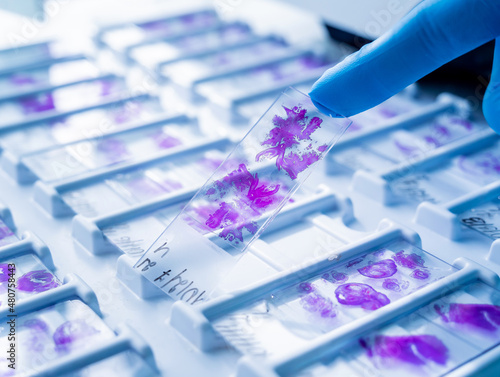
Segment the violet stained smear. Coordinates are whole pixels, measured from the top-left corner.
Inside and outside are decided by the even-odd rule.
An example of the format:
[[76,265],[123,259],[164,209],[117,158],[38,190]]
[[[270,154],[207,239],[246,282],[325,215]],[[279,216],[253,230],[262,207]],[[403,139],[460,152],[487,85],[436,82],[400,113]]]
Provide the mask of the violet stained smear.
[[325,280],[331,283],[336,283],[341,284],[339,283],[344,283],[348,280],[348,276],[344,273],[333,270],[332,271],[324,273],[321,277]]
[[452,303],[449,306],[447,314],[438,304],[434,305],[434,309],[441,317],[444,322],[449,323],[449,322],[466,325],[470,327],[491,332],[497,331],[500,326],[500,307],[495,305],[487,304],[474,304]]
[[124,122],[129,122],[140,117],[142,112],[144,111],[143,107],[139,101],[128,101],[124,106],[116,108],[111,110],[111,117],[115,123],[120,124],[126,123]]
[[223,163],[223,159],[210,157],[202,157],[201,159],[197,161],[197,163],[200,167],[205,168],[211,171],[215,170]]
[[17,289],[21,291],[34,293],[38,293],[42,292],[58,287],[60,284],[56,279],[54,275],[49,272],[45,270],[38,270],[34,271],[31,271],[25,274],[18,279],[17,285]]
[[488,152],[482,154],[480,159],[476,161],[470,160],[468,156],[460,156],[458,160],[458,165],[461,170],[469,174],[473,175],[477,175],[479,170],[479,173],[486,175],[500,175],[500,156],[494,153]]
[[301,306],[307,311],[314,314],[318,314],[322,318],[334,318],[337,316],[337,312],[336,305],[328,298],[326,298],[319,293],[314,285],[306,282],[299,285],[298,289],[301,294],[300,301]]
[[150,180],[146,177],[140,177],[131,180],[126,184],[131,190],[133,192],[139,192],[145,194],[149,196],[157,196],[169,191],[166,187],[161,186],[158,184]]
[[124,142],[117,139],[109,138],[103,140],[99,142],[97,146],[97,150],[105,155],[110,162],[114,162],[121,161],[129,155],[129,152]]
[[389,297],[377,291],[369,285],[361,283],[348,283],[340,286],[336,289],[335,294],[338,301],[341,305],[355,306],[359,306],[364,309],[369,310],[375,310],[390,303]]
[[383,278],[387,278],[394,275],[397,271],[397,267],[394,261],[390,259],[386,259],[381,261],[377,262],[359,269],[358,268],[358,272],[362,275],[371,278],[379,279]]
[[409,281],[398,281],[397,279],[393,278],[387,278],[389,279],[385,279],[382,285],[384,289],[396,292],[400,292],[402,290],[407,289],[409,285]]
[[14,234],[5,224],[4,225],[0,219],[0,240],[4,240],[3,239],[14,235]]
[[39,94],[23,97],[18,100],[23,110],[24,114],[28,115],[43,112],[50,110],[54,110],[55,106],[53,97],[52,93],[48,92],[44,92]]
[[367,255],[363,255],[363,256],[358,257],[354,259],[353,259],[347,263],[346,268],[350,268],[362,262],[366,256]]
[[417,254],[413,253],[409,254],[405,254],[404,250],[401,250],[395,254],[392,258],[393,258],[397,265],[411,269],[415,269],[418,267],[422,268],[426,268],[424,259],[420,256]]
[[101,97],[106,97],[116,91],[117,87],[117,82],[113,80],[100,80],[99,82],[101,91],[100,94]]
[[430,275],[428,271],[417,269],[410,274],[410,278],[411,277],[418,280],[423,280],[428,279]]
[[394,139],[394,144],[400,152],[404,155],[408,157],[413,156],[419,152],[420,150],[419,148],[415,146],[411,146],[403,144],[401,141],[396,139],[395,141]]
[[160,130],[152,134],[152,137],[157,145],[160,149],[169,149],[177,146],[182,145],[182,143],[180,139],[174,137],[167,134],[164,131]]
[[0,283],[7,282],[9,278],[9,272],[8,263],[0,263]]
[[465,130],[470,131],[473,129],[473,124],[469,121],[463,118],[458,117],[454,117],[450,119],[450,123],[463,127]]
[[69,350],[73,346],[75,342],[92,336],[100,332],[93,327],[88,324],[84,319],[80,319],[66,321],[56,329],[53,335],[53,339],[57,349],[64,351]]
[[20,73],[16,73],[11,76],[10,75],[9,81],[14,85],[19,86],[32,85],[37,84],[38,80],[35,77],[28,75]]
[[[306,110],[297,105],[291,109],[283,106],[287,116],[286,119],[279,116],[275,115],[272,120],[274,127],[270,132],[266,139],[260,145],[270,147],[257,154],[256,161],[260,161],[261,158],[276,159],[276,165],[279,170],[283,169],[293,181],[297,178],[298,174],[304,171],[311,165],[320,160],[320,154],[325,151],[329,146],[323,145],[315,149],[312,144],[311,135],[321,127],[322,121],[319,117],[313,117],[310,121]],[[297,146],[304,142],[311,141],[308,147],[303,150],[298,149]]]
[[433,335],[422,335],[394,336],[377,335],[375,339],[372,347],[368,346],[366,340],[362,339],[360,341],[361,346],[367,350],[367,353],[370,358],[377,357],[381,359],[391,359],[415,366],[422,366],[432,362],[441,365],[445,365],[449,357],[449,350],[440,339]]
[[14,235],[10,228],[9,228],[4,224],[3,224],[0,219],[0,240]]
[[[246,229],[250,234],[254,235],[258,230],[258,226],[255,220],[259,218],[268,208],[280,202],[284,197],[277,195],[282,185],[263,182],[259,180],[258,173],[253,174],[249,172],[245,164],[240,164],[237,170],[234,170],[222,179],[214,182],[206,192],[206,196],[209,201],[218,202],[218,209],[209,215],[204,224],[213,231],[220,229],[219,237],[223,238],[230,242],[237,244],[243,241],[243,230]],[[227,197],[234,196],[229,202],[219,200]]]
[[49,331],[49,327],[46,322],[37,318],[36,318],[25,321],[21,326],[28,329],[28,334],[26,338],[27,348],[31,351],[37,353],[43,352],[50,338]]

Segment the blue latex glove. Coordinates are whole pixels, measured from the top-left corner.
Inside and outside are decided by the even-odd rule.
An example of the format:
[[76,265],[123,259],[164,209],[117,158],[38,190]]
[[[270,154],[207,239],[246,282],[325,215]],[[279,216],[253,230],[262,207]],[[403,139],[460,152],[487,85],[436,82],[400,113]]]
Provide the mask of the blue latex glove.
[[425,0],[416,7],[391,30],[328,70],[323,75],[314,85],[310,93],[312,100],[321,111],[332,115],[339,114],[351,116],[377,105],[437,68],[455,58],[497,37],[491,80],[484,97],[483,111],[487,121],[496,132],[500,133],[500,0]]

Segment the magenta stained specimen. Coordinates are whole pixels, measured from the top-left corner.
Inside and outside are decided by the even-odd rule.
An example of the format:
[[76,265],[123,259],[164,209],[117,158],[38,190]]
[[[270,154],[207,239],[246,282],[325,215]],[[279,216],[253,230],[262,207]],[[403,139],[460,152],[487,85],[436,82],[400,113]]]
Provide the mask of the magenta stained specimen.
[[37,79],[35,77],[20,73],[14,73],[9,79],[9,81],[13,84],[17,86],[32,85],[37,83]]
[[367,277],[379,279],[380,278],[386,278],[394,275],[397,271],[397,267],[393,260],[386,259],[361,268],[357,271],[362,275]]
[[323,318],[335,318],[337,315],[337,311],[335,306],[331,300],[315,292],[312,292],[301,297],[300,302],[303,308],[309,312],[313,313],[317,313]]
[[419,150],[419,148],[418,147],[406,145],[401,142],[401,141],[396,139],[395,141],[394,139],[394,145],[406,156],[412,156],[418,152]]
[[481,154],[481,159],[478,161],[471,160],[468,156],[460,156],[458,161],[458,165],[462,171],[472,175],[477,175],[480,173],[487,175],[496,175],[500,174],[500,158],[493,153],[488,152]]
[[430,275],[428,271],[421,270],[419,269],[415,269],[409,276],[415,279],[422,280],[428,279]]
[[8,281],[9,277],[9,270],[8,263],[0,263],[0,283],[2,283]]
[[8,227],[1,223],[1,220],[0,222],[0,240],[11,236],[15,234],[8,228]]
[[400,250],[400,251],[396,253],[393,257],[393,258],[397,265],[408,268],[412,269],[416,269],[417,267],[426,268],[424,259],[420,256],[417,254],[413,253],[409,254],[405,254],[404,250]]
[[382,285],[382,286],[384,289],[396,292],[400,292],[401,291],[401,287],[397,279],[392,279],[390,278],[385,280],[384,281]]
[[205,223],[210,229],[222,229],[219,236],[231,242],[243,242],[243,229],[246,229],[250,234],[254,234],[258,231],[258,226],[252,219],[258,217],[271,205],[282,198],[276,195],[280,189],[281,185],[261,183],[256,172],[255,176],[249,172],[245,164],[240,164],[238,169],[230,173],[221,180],[214,182],[213,187],[209,188],[206,193],[207,197],[215,196],[214,199],[223,198],[229,193],[233,192],[237,198],[234,203],[220,202],[219,207],[216,211],[209,215]]
[[359,342],[367,351],[369,357],[377,356],[384,359],[395,359],[399,361],[417,366],[421,366],[426,364],[431,361],[440,365],[445,365],[449,356],[449,350],[440,339],[433,335],[425,335],[393,336],[376,335],[373,348],[369,347],[364,339]]
[[359,257],[354,259],[347,263],[346,268],[349,268],[354,266],[362,262],[366,256],[366,255]]
[[128,187],[132,190],[137,192],[146,193],[147,195],[151,195],[156,196],[165,193],[166,191],[165,187],[159,185],[152,181],[146,177],[140,177],[133,179],[128,182]]
[[164,149],[169,149],[177,146],[182,145],[182,141],[177,138],[169,135],[162,131],[160,131],[153,134],[153,137],[155,141],[159,148]]
[[29,332],[26,340],[28,349],[33,352],[42,352],[45,348],[48,339],[49,333],[49,327],[46,322],[38,318],[34,318],[26,321],[21,326],[28,328]]
[[303,308],[309,312],[314,313],[318,313],[323,318],[335,318],[337,315],[337,311],[335,306],[332,301],[328,298],[323,297],[320,293],[317,292],[315,286],[308,282],[302,282],[297,288],[302,295],[300,299],[300,302]]
[[85,320],[81,319],[72,320],[65,322],[58,327],[55,331],[53,335],[53,339],[58,349],[66,349],[70,347],[73,343],[77,341],[94,335],[100,332],[88,324]]
[[101,87],[101,97],[105,97],[111,94],[115,91],[116,83],[115,81],[111,80],[100,80],[99,83]]
[[344,283],[348,280],[348,276],[344,273],[333,270],[329,273],[323,273],[322,278],[332,283]]
[[22,291],[29,292],[37,293],[46,291],[57,287],[60,285],[57,281],[54,275],[45,270],[38,270],[34,271],[31,271],[25,274],[18,279],[17,289]]
[[33,95],[20,98],[20,103],[26,115],[27,114],[32,114],[46,111],[55,109],[54,99],[52,93],[48,92],[49,93],[42,93],[37,95]]
[[369,310],[375,310],[390,303],[390,301],[388,297],[382,293],[378,292],[369,285],[360,283],[348,283],[340,286],[336,289],[335,294],[337,299],[340,304],[352,306],[360,306],[364,309]]
[[104,153],[110,160],[114,161],[118,161],[122,159],[128,155],[128,151],[126,146],[124,142],[117,139],[109,138],[105,139],[98,143],[97,148],[98,151]]
[[[320,159],[318,151],[313,150],[302,153],[290,150],[295,146],[299,145],[301,141],[311,140],[311,136],[315,131],[321,127],[322,119],[314,116],[310,121],[307,115],[307,110],[296,106],[291,109],[284,106],[283,107],[288,117],[285,119],[277,115],[273,117],[274,128],[270,132],[267,139],[262,142],[261,146],[271,146],[256,155],[256,161],[258,161],[263,157],[271,159],[276,157],[276,165],[279,170],[284,169],[289,176],[293,180],[297,178],[298,174]],[[324,146],[318,147],[324,149]]]
[[500,307],[495,305],[487,304],[473,304],[451,303],[447,314],[443,312],[442,308],[438,305],[433,305],[436,312],[440,315],[444,322],[450,322],[469,325],[476,328],[489,331],[496,331],[500,325]]
[[299,292],[305,293],[309,293],[314,291],[315,290],[314,286],[310,283],[308,282],[304,282],[300,284],[299,284],[298,288]]

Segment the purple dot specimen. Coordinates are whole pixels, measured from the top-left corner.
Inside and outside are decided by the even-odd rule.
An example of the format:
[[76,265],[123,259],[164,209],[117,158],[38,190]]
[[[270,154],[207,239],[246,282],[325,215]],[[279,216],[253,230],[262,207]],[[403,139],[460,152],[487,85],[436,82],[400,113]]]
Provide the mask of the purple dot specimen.
[[35,271],[31,271],[25,274],[19,278],[17,288],[18,290],[26,292],[38,293],[46,291],[57,287],[60,285],[57,281],[54,275],[49,272],[45,270],[37,270]]
[[383,278],[387,278],[394,275],[397,271],[397,267],[394,261],[389,259],[387,259],[377,262],[359,269],[358,270],[359,273],[364,276],[378,279]]
[[418,280],[423,280],[428,279],[430,275],[428,271],[417,269],[416,269],[410,274],[410,278],[411,277]]
[[401,287],[397,279],[392,279],[390,278],[385,280],[384,281],[382,285],[382,286],[384,289],[396,292],[400,292],[401,291]]
[[369,285],[360,283],[348,283],[340,286],[336,289],[335,294],[338,301],[341,305],[356,306],[360,306],[364,309],[369,310],[375,310],[390,303],[390,301],[388,297],[382,293],[378,292]]
[[6,263],[0,263],[0,283],[2,283],[8,281],[9,277],[9,273],[8,264]]
[[87,324],[86,320],[80,319],[76,320],[72,320],[65,322],[56,329],[53,335],[53,340],[57,347],[62,349],[69,348],[73,343],[77,341],[94,335],[100,331]]
[[492,331],[496,331],[500,325],[500,307],[495,305],[487,304],[473,304],[451,303],[447,314],[443,312],[442,308],[438,305],[435,305],[434,308],[444,321],[448,323],[450,322],[460,324],[465,324],[477,329]]
[[301,141],[312,140],[311,136],[316,130],[321,129],[322,119],[315,117],[310,119],[307,115],[307,110],[300,107],[289,108],[283,107],[286,113],[287,117],[283,118],[276,114],[272,120],[275,127],[272,129],[267,137],[260,145],[269,147],[256,155],[256,162],[263,158],[271,159],[276,158],[276,165],[279,170],[283,169],[293,181],[297,178],[299,173],[305,170],[320,159],[320,153],[326,149],[324,146],[320,146],[321,150],[311,150],[307,152],[299,152],[294,149]]
[[312,313],[317,313],[320,317],[325,318],[334,318],[337,316],[337,312],[336,308],[334,304],[330,299],[326,298],[319,294],[315,292],[310,293],[305,295],[301,298],[300,302],[303,308],[308,311]]
[[400,251],[396,253],[393,257],[393,258],[397,265],[408,268],[413,269],[415,269],[419,267],[424,268],[426,268],[425,264],[425,260],[419,255],[414,253],[409,254],[405,254],[404,250],[400,250]]
[[[441,365],[445,365],[449,357],[449,350],[440,339],[433,335],[425,335],[395,336],[389,336],[379,335],[375,337],[373,349],[368,349],[368,356],[377,356],[383,359],[391,359],[400,361],[404,363],[416,366],[422,366],[431,362]],[[368,347],[365,341],[360,344],[366,348]]]

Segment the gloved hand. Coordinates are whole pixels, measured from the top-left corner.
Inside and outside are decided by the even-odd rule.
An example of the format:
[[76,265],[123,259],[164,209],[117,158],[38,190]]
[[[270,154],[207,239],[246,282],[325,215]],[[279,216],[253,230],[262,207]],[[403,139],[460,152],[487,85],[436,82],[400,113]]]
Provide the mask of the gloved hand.
[[327,71],[323,75],[313,86],[310,95],[314,103],[321,111],[332,115],[339,114],[351,116],[377,105],[437,68],[451,60],[495,38],[495,55],[490,83],[486,92],[483,103],[483,112],[489,124],[496,132],[500,134],[500,0],[425,0],[418,5],[392,29]]

